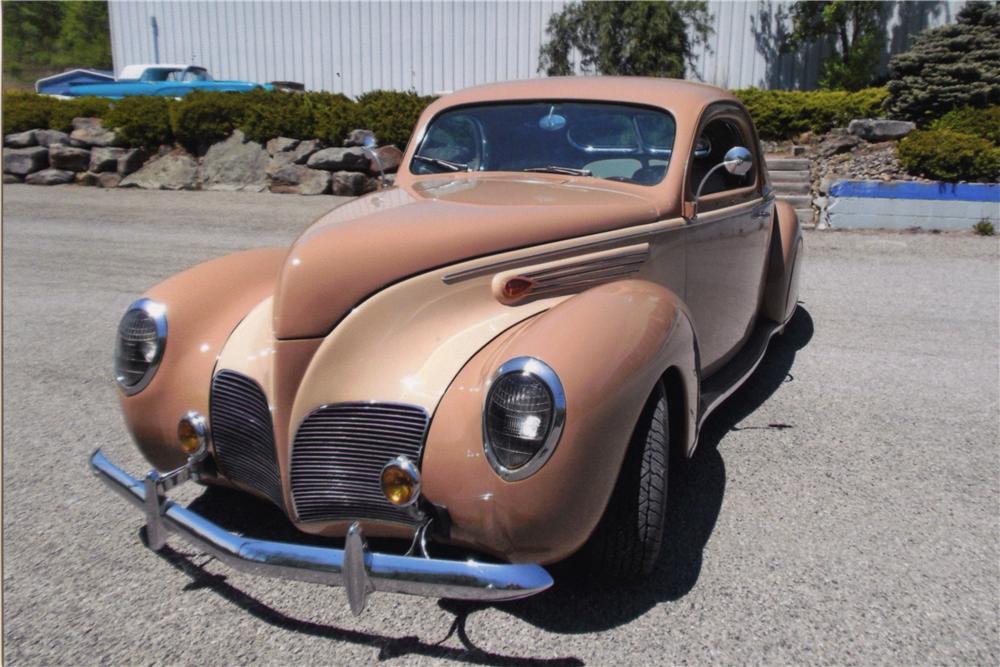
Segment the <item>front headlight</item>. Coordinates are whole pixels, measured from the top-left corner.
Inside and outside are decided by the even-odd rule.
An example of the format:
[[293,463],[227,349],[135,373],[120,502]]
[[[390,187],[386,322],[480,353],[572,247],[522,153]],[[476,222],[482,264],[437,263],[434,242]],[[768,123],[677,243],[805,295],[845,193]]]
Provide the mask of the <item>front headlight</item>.
[[119,325],[114,358],[115,379],[122,391],[127,395],[133,395],[147,386],[152,379],[162,358],[166,342],[167,324],[164,306],[149,299],[140,299],[132,304],[126,312]]
[[558,443],[565,419],[565,397],[561,383],[554,370],[542,361],[531,357],[518,357],[503,364],[495,374],[485,401],[483,419],[484,447],[487,458],[494,470],[505,480],[514,481],[526,478],[535,472],[548,460]]

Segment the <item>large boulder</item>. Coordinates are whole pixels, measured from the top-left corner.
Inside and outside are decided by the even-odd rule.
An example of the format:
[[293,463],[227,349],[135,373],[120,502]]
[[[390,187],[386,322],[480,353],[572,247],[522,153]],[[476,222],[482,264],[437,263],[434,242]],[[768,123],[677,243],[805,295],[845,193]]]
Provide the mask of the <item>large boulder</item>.
[[306,164],[309,158],[318,151],[325,148],[325,144],[322,140],[314,139],[299,142],[298,146],[291,152],[294,158],[294,163],[302,165]]
[[8,173],[4,173],[2,177],[2,183],[6,184],[23,183],[24,177],[13,174]]
[[294,149],[299,145],[299,140],[285,137],[278,137],[268,141],[266,145],[266,150],[270,156],[274,156],[279,153],[284,153]]
[[270,158],[266,172],[268,176],[273,178],[274,174],[287,167],[295,164],[295,155],[291,152],[282,152],[276,154]]
[[123,177],[128,175],[136,171],[141,168],[147,157],[146,152],[142,149],[127,149],[118,158],[116,171]]
[[356,129],[349,132],[345,138],[343,144],[346,147],[366,146],[366,141],[369,140],[373,142],[373,144],[377,143],[377,137],[373,131],[365,129]]
[[35,138],[38,145],[47,147],[56,144],[70,145],[70,138],[67,133],[57,130],[35,130]]
[[848,134],[836,135],[838,134],[831,134],[818,145],[817,152],[821,157],[830,157],[837,154],[849,152],[862,143],[861,139],[855,136]]
[[198,172],[198,163],[191,155],[179,150],[152,160],[137,171],[122,180],[120,184],[123,187],[137,187],[146,189],[169,190],[190,190],[196,187]]
[[75,174],[75,184],[83,186],[99,186],[99,174],[87,171],[88,172],[79,172]]
[[869,142],[879,142],[900,139],[916,129],[915,123],[907,121],[876,119],[855,119],[848,124],[848,132]]
[[70,183],[74,182],[74,174],[72,171],[49,168],[30,174],[25,178],[25,182],[34,185],[54,185]]
[[49,150],[44,147],[37,146],[28,148],[14,149],[4,149],[3,154],[3,168],[4,172],[22,176],[38,171],[47,167],[49,163]]
[[90,165],[91,155],[89,150],[59,144],[55,144],[48,147],[49,159],[49,163],[52,168],[70,171],[86,171]]
[[124,145],[114,131],[106,129],[101,125],[99,119],[87,118],[74,118],[73,123],[74,130],[70,133],[70,143],[75,146],[82,147],[102,147],[119,146]]
[[305,195],[316,195],[325,194],[329,191],[332,179],[331,173],[323,170],[316,170],[300,165],[290,164],[271,172],[272,182],[270,188],[272,192],[300,194]]
[[121,175],[115,172],[100,172],[97,178],[99,187],[106,188],[111,188],[118,187],[122,179]]
[[266,150],[259,143],[247,141],[243,131],[235,130],[231,136],[224,141],[212,145],[204,156],[201,167],[200,178],[203,189],[233,191],[264,191],[267,187],[267,170],[269,158]]
[[8,147],[17,148],[24,148],[33,146],[37,144],[36,135],[36,130],[29,130],[24,132],[8,134],[4,136],[4,145]]
[[[401,163],[403,156],[402,150],[393,145],[387,145],[375,149],[375,153],[379,160],[386,174],[395,173],[398,169]],[[378,165],[373,163],[372,166],[372,173],[378,175]]]
[[119,160],[126,152],[123,148],[99,147],[92,149],[90,155],[89,170],[93,172],[117,172]]
[[371,190],[370,180],[364,173],[347,171],[339,171],[332,174],[331,190],[332,194],[340,196],[357,196]]
[[307,160],[307,165],[311,168],[337,172],[341,171],[364,172],[370,171],[370,160],[364,149],[357,147],[347,147],[345,148],[326,148],[315,153]]

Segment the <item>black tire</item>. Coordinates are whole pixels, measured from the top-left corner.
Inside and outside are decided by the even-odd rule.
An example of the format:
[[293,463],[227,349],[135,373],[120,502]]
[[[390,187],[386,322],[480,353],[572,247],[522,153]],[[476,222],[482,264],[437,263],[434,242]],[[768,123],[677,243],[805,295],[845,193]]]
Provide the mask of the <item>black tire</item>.
[[625,456],[617,482],[604,514],[592,536],[580,554],[585,571],[593,577],[630,580],[646,576],[652,572],[661,548],[666,517],[668,470],[670,451],[668,405],[663,387],[658,383],[643,409]]

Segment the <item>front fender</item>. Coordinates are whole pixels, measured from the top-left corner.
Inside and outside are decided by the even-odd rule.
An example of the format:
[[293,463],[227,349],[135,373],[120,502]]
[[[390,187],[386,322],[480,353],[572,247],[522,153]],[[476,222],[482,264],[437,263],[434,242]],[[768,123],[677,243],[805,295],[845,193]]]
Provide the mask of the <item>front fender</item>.
[[119,395],[127,427],[142,453],[160,471],[175,468],[186,461],[176,437],[177,422],[188,410],[195,410],[206,416],[213,368],[223,346],[231,332],[256,304],[271,295],[286,251],[279,248],[265,248],[237,253],[203,263],[173,276],[149,290],[144,296],[166,305],[168,334],[161,364],[149,385],[134,396]]
[[[693,433],[697,393],[695,339],[685,306],[675,294],[649,281],[627,280],[596,287],[567,300],[501,335],[475,355],[454,379],[436,411],[429,432],[422,465],[425,497],[448,508],[452,521],[452,539],[505,557],[514,562],[555,562],[572,554],[588,539],[605,509],[631,436],[647,396],[669,367],[680,370],[688,392],[686,415]],[[535,356],[557,371],[567,396],[566,422],[562,437],[549,461],[534,475],[518,482],[506,482],[496,475],[483,454],[482,406],[492,375],[504,361],[517,356]]]

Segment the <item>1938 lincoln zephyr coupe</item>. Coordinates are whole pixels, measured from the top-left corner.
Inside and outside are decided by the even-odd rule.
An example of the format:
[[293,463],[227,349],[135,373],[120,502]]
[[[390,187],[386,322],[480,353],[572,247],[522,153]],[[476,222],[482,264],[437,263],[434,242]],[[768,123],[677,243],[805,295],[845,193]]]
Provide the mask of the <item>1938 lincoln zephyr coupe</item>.
[[[171,532],[233,566],[267,575],[345,587],[352,611],[359,614],[372,590],[491,601],[526,597],[552,585],[545,566],[575,555],[599,576],[634,577],[650,572],[663,539],[668,465],[693,453],[704,418],[750,374],[796,307],[802,232],[792,208],[774,200],[753,125],[744,107],[724,90],[682,81],[634,78],[564,78],[486,85],[442,97],[422,113],[393,186],[344,204],[314,222],[288,249],[251,250],[201,264],[162,282],[129,307],[118,329],[114,366],[127,427],[155,471],[137,480],[96,451],[90,463],[100,478],[145,511],[147,544],[157,550]],[[236,534],[168,498],[170,488],[191,479],[235,488],[272,501],[300,531],[330,538],[329,546],[267,541]],[[370,550],[367,538],[399,538],[399,552]]]

